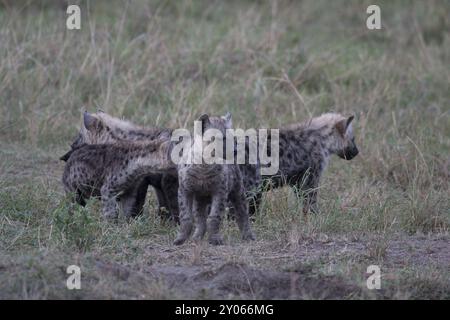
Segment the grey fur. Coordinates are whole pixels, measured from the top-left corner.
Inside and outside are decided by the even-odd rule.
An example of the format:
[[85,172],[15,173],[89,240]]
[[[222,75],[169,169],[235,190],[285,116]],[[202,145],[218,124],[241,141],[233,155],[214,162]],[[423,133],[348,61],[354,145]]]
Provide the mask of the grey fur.
[[[228,200],[234,209],[236,221],[241,232],[244,240],[254,240],[248,217],[248,205],[245,196],[245,190],[239,166],[235,165],[207,164],[178,164],[178,171],[179,186],[178,194],[180,213],[180,230],[173,244],[179,245],[183,243],[191,236],[195,222],[195,230],[192,238],[197,241],[202,239],[207,231],[210,244],[221,245],[223,241],[220,231],[220,227]],[[203,115],[198,119],[202,121],[203,131],[213,128],[221,130],[225,137],[225,129],[231,128],[231,114],[224,117],[211,117]]]
[[[151,141],[156,139],[169,140],[171,135],[172,130],[165,128],[144,128],[131,123],[111,116],[101,111],[93,114],[84,111],[83,118],[83,125],[75,141],[72,143],[70,151],[63,155],[60,159],[67,162],[73,152],[86,144],[110,144],[119,142],[134,141]],[[154,186],[159,206],[159,213],[162,218],[178,221],[177,182],[176,174],[169,174],[153,173],[142,178],[134,183],[134,187],[129,193],[122,196],[122,202],[132,203],[133,212],[133,216],[141,213],[144,206],[148,185]]]
[[85,200],[92,196],[101,196],[103,208],[103,215],[107,218],[116,218],[118,214],[117,210],[118,198],[125,216],[130,218],[136,211],[134,200],[137,196],[136,181],[140,181],[150,174],[163,174],[174,170],[175,166],[170,160],[170,141],[160,140],[143,143],[135,142],[95,145],[84,145],[74,150],[67,161],[62,178],[65,192],[74,196],[74,200],[80,204],[85,206]]
[[[298,196],[304,198],[304,213],[317,211],[317,196],[320,179],[326,167],[331,156],[335,154],[344,159],[350,160],[357,155],[359,151],[355,143],[351,123],[354,116],[346,117],[339,114],[332,113],[328,113],[315,118],[305,123],[287,126],[279,131],[279,169],[276,175],[264,177],[265,189],[276,188],[286,185],[293,186]],[[258,206],[261,198],[261,192],[255,195],[256,207]]]

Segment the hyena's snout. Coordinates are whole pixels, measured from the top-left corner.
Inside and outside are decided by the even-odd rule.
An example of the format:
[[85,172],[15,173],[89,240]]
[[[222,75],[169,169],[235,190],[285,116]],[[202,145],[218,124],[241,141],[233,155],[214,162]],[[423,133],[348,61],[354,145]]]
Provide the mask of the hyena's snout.
[[339,151],[337,155],[343,159],[350,160],[357,156],[359,153],[359,151],[354,141],[353,139],[349,146],[346,146],[340,153]]

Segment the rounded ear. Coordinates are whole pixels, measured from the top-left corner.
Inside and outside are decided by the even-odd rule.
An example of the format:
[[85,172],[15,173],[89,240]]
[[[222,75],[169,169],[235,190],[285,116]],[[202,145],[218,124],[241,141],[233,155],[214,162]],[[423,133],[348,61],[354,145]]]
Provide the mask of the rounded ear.
[[337,122],[335,126],[338,132],[343,136],[347,133],[348,128],[352,121],[353,121],[354,117],[353,115],[349,116],[349,117],[338,122]]
[[225,123],[227,128],[231,128],[232,126],[232,116],[230,112],[227,112],[222,118],[224,119],[226,123]]
[[209,115],[205,113],[201,115],[198,119],[198,121],[201,121],[204,125],[209,123],[210,122]]
[[198,119],[198,121],[201,121],[202,132],[204,133],[206,129],[207,129],[210,124],[209,114],[202,114]]
[[350,124],[353,120],[354,119],[354,115],[352,115],[348,117],[346,124],[346,130]]
[[90,114],[86,111],[85,111],[83,115],[83,122],[84,126],[87,130],[91,130],[98,126],[100,124],[99,120]]

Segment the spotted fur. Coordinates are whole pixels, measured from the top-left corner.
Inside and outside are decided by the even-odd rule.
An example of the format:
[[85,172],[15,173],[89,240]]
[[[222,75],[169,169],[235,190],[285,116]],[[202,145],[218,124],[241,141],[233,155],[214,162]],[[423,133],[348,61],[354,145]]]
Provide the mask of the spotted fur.
[[[136,141],[169,140],[171,135],[172,130],[165,128],[145,128],[124,120],[111,116],[104,112],[100,111],[92,114],[85,112],[83,115],[83,124],[77,137],[71,146],[71,150],[60,158],[63,162],[68,160],[73,152],[85,144],[110,144],[119,142]],[[122,197],[132,197],[125,202],[135,203],[131,206],[134,210],[133,215],[137,215],[141,213],[144,205],[148,187],[150,184],[154,189],[157,197],[159,208],[159,213],[162,218],[178,221],[177,184],[177,176],[172,174],[151,173],[134,183],[134,189]]]
[[[335,154],[344,159],[350,160],[354,158],[359,152],[355,142],[352,126],[353,116],[345,117],[336,113],[327,113],[313,119],[304,123],[291,125],[279,130],[279,170],[274,176],[264,176],[265,189],[276,188],[286,185],[292,186],[297,194],[305,200],[303,210],[305,213],[309,211],[317,212],[317,195],[320,178],[328,163],[331,156]],[[258,205],[261,198],[261,192],[255,196]],[[270,153],[270,143],[268,152]]]
[[[207,231],[210,244],[218,245],[224,243],[220,231],[220,227],[228,201],[234,210],[236,220],[244,240],[254,239],[248,217],[248,206],[243,182],[239,166],[235,165],[209,164],[178,164],[179,187],[178,194],[180,213],[180,229],[174,244],[179,245],[185,242],[190,237],[195,223],[193,238],[198,241],[202,239]],[[219,129],[225,138],[225,130],[231,127],[231,115],[227,114],[225,117],[210,117],[205,114],[198,119],[202,122],[203,132],[211,128]]]
[[62,178],[66,193],[73,195],[75,201],[81,205],[85,205],[85,201],[92,196],[101,196],[103,208],[103,215],[107,218],[116,218],[118,214],[117,210],[118,200],[126,217],[132,216],[136,211],[135,204],[136,193],[135,183],[150,174],[159,173],[166,173],[174,170],[175,165],[171,162],[169,153],[170,147],[170,141],[156,140],[151,142],[130,142],[124,143],[84,145],[74,150],[67,161]]

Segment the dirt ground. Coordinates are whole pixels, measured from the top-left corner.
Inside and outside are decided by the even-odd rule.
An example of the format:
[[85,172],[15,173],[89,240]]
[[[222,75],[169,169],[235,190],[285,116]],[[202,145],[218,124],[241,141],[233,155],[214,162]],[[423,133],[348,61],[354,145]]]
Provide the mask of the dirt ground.
[[[372,240],[332,238],[323,235],[315,239],[304,239],[296,246],[282,247],[272,242],[258,242],[250,246],[231,246],[213,247],[205,245],[186,245],[180,248],[147,245],[144,254],[153,257],[152,264],[135,271],[135,268],[100,260],[96,264],[100,271],[111,275],[122,281],[127,281],[131,276],[143,279],[149,278],[161,281],[170,289],[175,290],[181,297],[198,298],[207,293],[207,298],[230,298],[237,297],[249,299],[294,299],[298,298],[325,299],[338,299],[356,297],[387,297],[388,293],[383,287],[377,292],[370,292],[364,288],[365,279],[369,274],[360,273],[361,280],[358,284],[347,280],[342,276],[319,272],[327,269],[331,270],[342,261],[354,261],[354,263],[371,265],[371,258],[367,253]],[[442,266],[442,272],[450,274],[450,250],[449,237],[431,237],[418,235],[390,240],[385,255],[380,263],[382,284],[395,280],[397,274],[405,269],[413,269],[422,270],[430,265]]]

